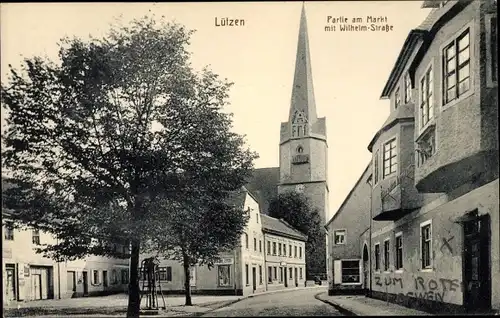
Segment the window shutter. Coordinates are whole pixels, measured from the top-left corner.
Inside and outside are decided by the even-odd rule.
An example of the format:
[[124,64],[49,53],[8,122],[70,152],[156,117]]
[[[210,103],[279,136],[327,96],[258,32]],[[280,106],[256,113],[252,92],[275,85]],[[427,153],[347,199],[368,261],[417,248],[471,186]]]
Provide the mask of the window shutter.
[[334,260],[334,284],[341,284],[342,281],[341,276],[342,275],[341,270],[341,260]]

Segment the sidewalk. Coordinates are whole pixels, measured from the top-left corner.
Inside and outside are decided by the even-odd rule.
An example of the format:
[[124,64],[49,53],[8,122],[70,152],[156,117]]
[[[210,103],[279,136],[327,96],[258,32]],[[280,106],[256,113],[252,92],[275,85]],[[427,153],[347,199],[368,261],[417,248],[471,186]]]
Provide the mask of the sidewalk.
[[[55,300],[33,301],[22,303],[15,303],[11,305],[4,306],[4,317],[15,317],[36,316],[38,317],[59,315],[76,317],[94,315],[101,317],[123,317],[126,313],[128,301],[128,295],[124,294],[117,294],[108,296],[78,298]],[[304,289],[319,289],[328,287],[326,286],[319,286],[315,286],[291,288],[271,291],[241,296],[212,296],[192,295],[192,300],[193,306],[185,306],[185,295],[165,295],[166,309],[160,309],[158,314],[152,317],[198,316],[217,309],[228,306],[232,304],[247,298],[263,295],[282,292],[289,292]],[[163,303],[160,295],[158,299],[161,307]],[[145,298],[143,298],[141,308],[145,307]]]
[[317,299],[329,304],[333,306],[346,315],[357,316],[410,316],[433,315],[429,313],[412,309],[392,303],[379,300],[363,296],[329,296],[327,292],[316,295]]

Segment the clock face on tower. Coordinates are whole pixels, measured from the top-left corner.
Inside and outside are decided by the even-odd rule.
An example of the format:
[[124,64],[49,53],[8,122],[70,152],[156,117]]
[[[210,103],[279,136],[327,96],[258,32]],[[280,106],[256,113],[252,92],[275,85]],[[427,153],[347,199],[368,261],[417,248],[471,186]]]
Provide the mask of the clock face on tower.
[[303,184],[300,184],[296,185],[296,189],[295,187],[296,192],[303,193],[305,186]]

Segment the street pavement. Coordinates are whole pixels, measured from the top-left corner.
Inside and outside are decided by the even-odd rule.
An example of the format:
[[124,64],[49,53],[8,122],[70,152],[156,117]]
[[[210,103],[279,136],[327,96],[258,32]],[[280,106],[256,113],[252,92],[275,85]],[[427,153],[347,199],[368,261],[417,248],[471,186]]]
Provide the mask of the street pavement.
[[259,295],[249,298],[244,299],[236,303],[210,312],[201,317],[236,317],[251,316],[255,317],[264,316],[341,316],[343,315],[332,306],[316,299],[315,295],[319,293],[324,293],[325,290],[315,289],[306,289],[283,292],[269,294]]

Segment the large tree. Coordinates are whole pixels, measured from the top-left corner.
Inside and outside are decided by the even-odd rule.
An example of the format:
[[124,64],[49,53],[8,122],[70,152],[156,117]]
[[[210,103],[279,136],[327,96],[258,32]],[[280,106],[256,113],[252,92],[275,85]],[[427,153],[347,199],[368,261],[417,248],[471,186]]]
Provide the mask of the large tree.
[[308,240],[306,243],[305,253],[306,259],[306,275],[307,279],[312,279],[316,276],[323,276],[326,272],[326,242],[325,231],[322,225],[318,210],[313,207],[309,199],[302,193],[294,191],[288,191],[278,194],[278,196],[271,200],[268,211],[270,216],[283,219],[296,229],[308,236]]
[[[198,211],[204,222],[199,229],[200,245],[210,241],[209,254],[215,254],[219,247],[230,247],[240,233],[246,216],[241,210],[232,209],[223,203],[230,194],[241,187],[250,174],[256,155],[245,147],[243,137],[231,131],[231,115],[222,111],[227,104],[229,83],[207,69],[197,73],[190,67],[187,48],[192,32],[182,26],[151,17],[144,17],[129,24],[113,26],[105,37],[86,40],[75,38],[61,40],[57,61],[36,57],[25,59],[20,69],[10,68],[9,82],[1,85],[2,105],[7,111],[7,129],[3,137],[2,166],[8,169],[13,186],[5,195],[4,202],[11,211],[10,220],[19,225],[30,225],[53,234],[60,243],[42,248],[41,252],[50,257],[70,260],[92,255],[116,256],[111,243],[130,245],[130,273],[128,317],[138,317],[140,306],[138,267],[140,252],[146,252],[159,235],[174,228],[164,220],[194,217]],[[191,252],[190,257],[211,260]],[[175,246],[183,250],[182,237]],[[227,215],[233,223],[219,219]]]

